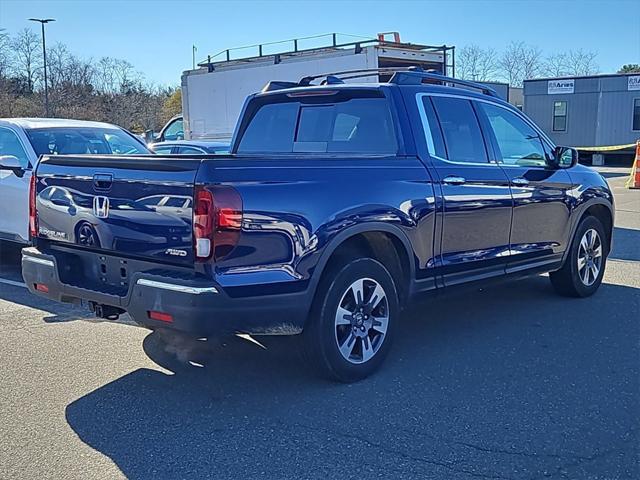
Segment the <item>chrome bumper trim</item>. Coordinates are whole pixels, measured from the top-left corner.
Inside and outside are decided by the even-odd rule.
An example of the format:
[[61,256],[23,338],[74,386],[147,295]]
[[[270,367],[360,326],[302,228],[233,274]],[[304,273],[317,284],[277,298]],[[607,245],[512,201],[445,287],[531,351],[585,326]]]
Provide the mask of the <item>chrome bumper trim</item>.
[[138,285],[180,292],[183,293],[198,295],[200,294],[211,293],[215,294],[219,293],[216,287],[195,287],[175,284],[147,279],[138,279],[136,283]]

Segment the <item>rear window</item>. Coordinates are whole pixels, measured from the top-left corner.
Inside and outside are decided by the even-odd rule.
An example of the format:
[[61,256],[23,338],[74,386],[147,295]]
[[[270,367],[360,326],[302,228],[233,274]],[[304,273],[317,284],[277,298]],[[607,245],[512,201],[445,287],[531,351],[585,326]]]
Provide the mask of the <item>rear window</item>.
[[354,98],[333,103],[305,103],[294,101],[266,104],[260,107],[250,121],[241,138],[238,149],[238,153],[288,153],[297,152],[320,153],[389,154],[397,154],[398,148],[393,119],[387,99],[383,97],[374,98]]

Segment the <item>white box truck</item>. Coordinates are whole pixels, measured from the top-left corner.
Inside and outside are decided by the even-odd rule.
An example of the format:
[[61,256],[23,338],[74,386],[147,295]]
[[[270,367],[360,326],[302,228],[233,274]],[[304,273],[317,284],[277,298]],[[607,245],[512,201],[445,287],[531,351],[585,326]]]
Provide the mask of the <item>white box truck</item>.
[[[249,95],[259,91],[270,81],[299,81],[304,77],[334,72],[391,67],[419,66],[425,70],[431,70],[454,76],[454,47],[421,45],[401,42],[398,32],[390,32],[390,34],[379,34],[377,39],[365,39],[341,43],[337,40],[340,34],[333,34],[226,50],[198,64],[198,68],[183,72],[181,81],[184,122],[184,135],[186,139],[211,140],[230,140],[245,99]],[[386,79],[384,75],[358,78],[357,82],[375,82]],[[265,53],[276,46],[282,48],[284,43],[293,48],[279,53]],[[257,55],[234,59],[238,52],[250,49]],[[306,42],[311,40],[316,44],[323,41],[327,44],[309,48],[299,48]],[[387,40],[388,35],[393,35],[393,40]]]

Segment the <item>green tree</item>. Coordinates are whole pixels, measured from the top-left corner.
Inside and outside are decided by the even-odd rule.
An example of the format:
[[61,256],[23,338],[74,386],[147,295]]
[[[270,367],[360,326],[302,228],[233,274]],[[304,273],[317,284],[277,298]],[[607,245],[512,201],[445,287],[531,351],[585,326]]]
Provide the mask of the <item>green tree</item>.
[[167,97],[163,104],[162,111],[162,115],[164,123],[165,123],[174,116],[180,114],[182,111],[182,103],[181,90],[178,88],[172,93]]
[[640,64],[626,64],[622,66],[618,72],[619,73],[640,73]]

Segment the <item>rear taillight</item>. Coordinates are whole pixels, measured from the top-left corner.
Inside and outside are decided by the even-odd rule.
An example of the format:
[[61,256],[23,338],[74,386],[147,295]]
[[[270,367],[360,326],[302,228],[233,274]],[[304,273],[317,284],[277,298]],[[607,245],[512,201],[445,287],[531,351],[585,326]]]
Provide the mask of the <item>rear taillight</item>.
[[228,254],[236,245],[242,225],[242,204],[241,199],[237,191],[231,187],[223,186],[216,186],[209,188],[197,186],[195,190],[193,216],[193,228],[195,256],[198,261],[206,261],[212,258],[221,258]]
[[32,238],[36,237],[38,233],[38,226],[36,206],[36,177],[35,172],[32,172],[32,175],[30,179],[29,200],[29,231]]
[[195,255],[198,260],[206,260],[212,257],[213,251],[214,216],[213,197],[212,193],[208,190],[202,187],[196,187],[195,193],[193,217],[193,228]]

